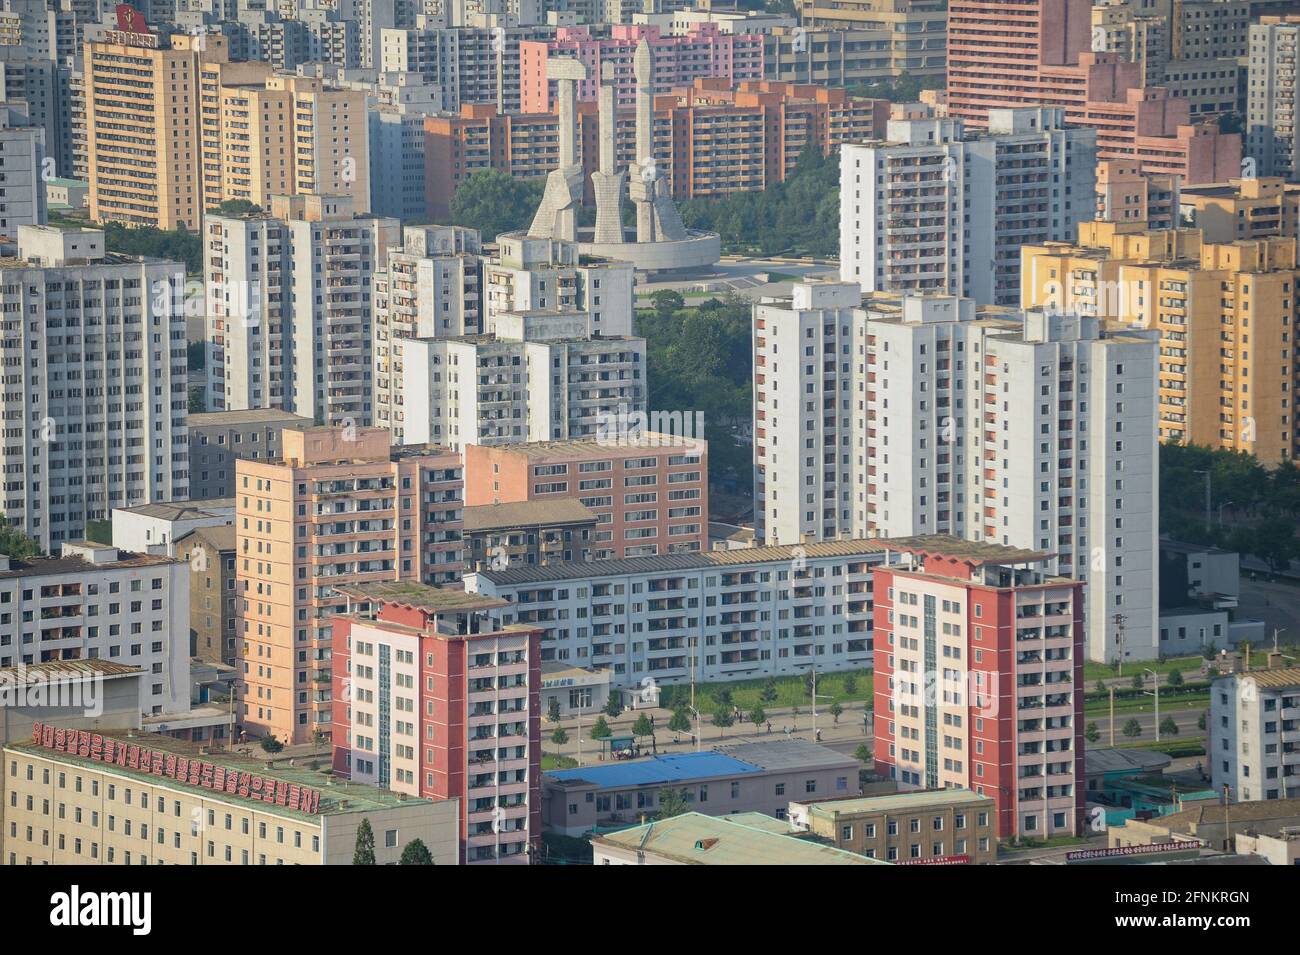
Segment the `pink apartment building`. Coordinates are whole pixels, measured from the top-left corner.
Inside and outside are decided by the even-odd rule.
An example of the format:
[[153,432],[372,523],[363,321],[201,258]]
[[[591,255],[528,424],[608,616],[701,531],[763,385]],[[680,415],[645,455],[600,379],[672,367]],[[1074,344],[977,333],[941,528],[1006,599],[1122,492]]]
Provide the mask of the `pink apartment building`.
[[597,523],[589,545],[593,560],[707,551],[708,519],[707,443],[703,440],[649,432],[637,437],[608,442],[596,439],[549,441],[497,446],[465,446],[466,504],[470,506],[512,502],[576,499],[596,513]]
[[236,461],[236,652],[241,671],[238,725],[251,736],[273,735],[286,744],[306,743],[317,733],[329,734],[332,720],[330,687],[334,616],[347,608],[337,586],[379,581],[408,581],[436,584],[456,581],[465,567],[462,547],[463,471],[459,454],[437,446],[393,446],[386,428],[316,427],[283,432],[281,460]]
[[586,27],[558,28],[554,40],[520,42],[521,108],[522,114],[549,113],[555,108],[554,83],[546,80],[546,61],[552,55],[577,59],[587,67],[587,79],[578,84],[578,102],[596,101],[603,63],[611,62],[617,83],[617,106],[632,109],[637,86],[632,63],[639,42],[645,37],[652,49],[655,91],[691,86],[697,78],[719,78],[734,82],[763,79],[763,37],[759,34],[731,34],[721,32],[715,23],[694,24],[685,35],[664,35],[656,25],[614,24],[608,38],[593,38]]

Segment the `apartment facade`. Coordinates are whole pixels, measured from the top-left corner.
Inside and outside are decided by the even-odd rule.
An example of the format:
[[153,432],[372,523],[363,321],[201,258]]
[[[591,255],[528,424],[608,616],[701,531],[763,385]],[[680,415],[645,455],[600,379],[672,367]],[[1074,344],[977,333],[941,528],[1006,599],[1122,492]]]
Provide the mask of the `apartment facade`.
[[284,767],[268,768],[264,761],[229,754],[211,755],[192,744],[155,734],[110,734],[38,724],[32,739],[7,745],[0,753],[4,767],[3,785],[8,796],[0,852],[8,864],[141,865],[349,865],[363,819],[374,831],[376,864],[396,864],[406,844],[420,838],[438,865],[457,865],[456,803],[406,797],[368,787],[327,780],[318,773]]
[[384,269],[389,248],[397,243],[398,221],[355,213],[348,196],[275,196],[269,212],[239,216],[209,215],[204,225],[204,264],[208,306],[211,405],[215,410],[278,409],[325,424],[364,426],[373,423],[373,335],[375,275]]
[[791,802],[788,813],[794,827],[825,839],[838,848],[901,865],[940,864],[995,864],[997,856],[996,802],[991,798],[962,788],[935,790],[914,790],[888,795],[818,801],[806,800]]
[[315,428],[283,433],[283,460],[272,462],[237,461],[236,526],[237,655],[242,661],[239,722],[250,735],[273,735],[285,742],[298,743],[329,732],[332,716],[329,682],[334,615],[347,609],[336,588],[340,584],[403,580],[434,584],[455,581],[463,567],[461,521],[463,474],[459,456],[438,447],[391,448],[387,430],[374,428]]
[[1025,246],[1025,305],[1067,309],[1154,333],[1158,338],[1159,435],[1163,441],[1247,452],[1270,464],[1293,460],[1299,450],[1293,404],[1296,381],[1292,334],[1297,315],[1294,289],[1299,278],[1295,238],[1265,238],[1207,243],[1196,229],[1176,232],[1128,232],[1095,222],[1082,227],[1080,245]]
[[841,279],[859,283],[864,291],[944,292],[972,297],[982,303],[1014,305],[1019,298],[1019,246],[1037,234],[1045,239],[1069,239],[1095,209],[1095,135],[1089,130],[1066,129],[1061,110],[994,110],[985,136],[967,136],[961,121],[931,118],[890,120],[885,142],[845,145],[841,160]]
[[1237,240],[1267,238],[1276,236],[1300,238],[1300,185],[1285,182],[1281,177],[1261,177],[1231,180],[1222,183],[1204,184],[1185,188],[1180,197],[1181,214],[1191,227],[1201,231],[1204,243],[1225,243]]
[[105,252],[103,231],[20,225],[17,257],[0,262],[0,300],[9,319],[1,323],[5,360],[17,373],[6,375],[0,411],[13,424],[2,452],[5,519],[37,539],[47,552],[60,543],[84,538],[88,521],[107,519],[112,508],[188,497],[186,329],[183,305],[184,270],[181,264]]
[[1296,62],[1297,40],[1300,36],[1300,16],[1266,16],[1249,26],[1249,56],[1245,154],[1254,161],[1256,175],[1294,180],[1300,169],[1300,142],[1296,136],[1295,113],[1300,94],[1296,81]]
[[708,491],[707,444],[701,437],[650,433],[614,433],[592,439],[464,446],[467,506],[533,502],[577,501],[595,513],[596,523],[589,546],[593,561],[707,551]]
[[335,623],[338,639],[333,661],[334,696],[333,761],[336,775],[400,793],[458,803],[461,861],[470,864],[528,864],[541,842],[541,669],[537,629],[520,625],[496,626],[488,614],[502,602],[453,590],[407,584],[367,584],[340,588],[351,604],[369,607],[368,613],[340,616]]
[[[1179,177],[1175,175],[1144,174],[1139,165],[1131,161],[1104,160],[1097,163],[1096,187],[1097,191],[1097,219],[1112,222],[1142,222],[1152,229],[1174,229],[1180,225],[1182,189]],[[1208,188],[1200,185],[1191,190]]]
[[185,562],[81,542],[64,544],[60,556],[21,561],[0,556],[0,668],[74,661],[101,661],[139,667],[143,672],[140,683],[139,713],[155,715],[181,713],[189,710],[189,568]]
[[590,560],[598,519],[596,512],[577,500],[566,499],[553,501],[538,500],[514,503],[499,503],[464,507],[463,528],[468,567],[473,568],[489,566],[501,569],[514,566],[529,565],[549,566],[558,563]]
[[0,107],[0,163],[3,167],[3,193],[0,197],[0,235],[16,238],[19,225],[43,225],[47,220],[47,205],[45,185],[45,129],[30,124],[27,110],[20,105]]
[[190,414],[187,419],[191,468],[190,495],[194,500],[233,499],[235,491],[235,460],[240,459],[276,461],[281,455],[281,432],[287,428],[300,429],[313,425],[313,420],[272,408]]
[[1211,703],[1208,721],[1207,762],[1215,791],[1227,790],[1233,802],[1300,798],[1300,723],[1300,667],[1279,667],[1233,674],[1214,680],[1211,686]]
[[1083,666],[1084,628],[1083,583],[1042,573],[1047,554],[1024,551],[945,553],[941,545],[934,550],[874,571],[875,661],[874,747],[876,768],[907,789],[965,789],[993,800],[997,838],[1044,838],[1080,834],[1083,816]]
[[183,535],[176,543],[176,555],[190,565],[190,654],[206,663],[220,663],[234,666],[236,662],[237,619],[236,572],[236,534],[233,524],[200,528]]
[[617,416],[645,412],[645,339],[599,331],[593,326],[598,312],[538,310],[497,313],[492,334],[431,339],[419,338],[404,341],[403,396],[403,441],[440,443],[459,449],[471,444],[509,444],[523,442],[593,438]]

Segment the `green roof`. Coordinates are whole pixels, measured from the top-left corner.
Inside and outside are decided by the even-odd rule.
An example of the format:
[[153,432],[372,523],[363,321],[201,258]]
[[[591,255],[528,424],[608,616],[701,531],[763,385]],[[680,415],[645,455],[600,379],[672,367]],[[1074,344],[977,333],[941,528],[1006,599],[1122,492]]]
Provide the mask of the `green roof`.
[[693,811],[674,817],[594,837],[591,842],[598,849],[603,845],[634,851],[642,850],[682,864],[717,865],[888,865],[888,863],[776,830],[789,829],[785,824],[759,813],[742,813],[716,818]]
[[985,804],[992,805],[993,799],[964,788],[951,788],[938,790],[920,790],[875,796],[857,797],[839,800],[814,801],[807,803],[809,814],[832,816],[843,814],[863,814],[877,812],[912,812],[930,809],[967,806],[972,807]]
[[448,612],[491,609],[507,606],[507,600],[453,588],[433,586],[411,581],[375,581],[377,582],[335,585],[337,593],[359,600],[392,603],[427,610],[431,612]]

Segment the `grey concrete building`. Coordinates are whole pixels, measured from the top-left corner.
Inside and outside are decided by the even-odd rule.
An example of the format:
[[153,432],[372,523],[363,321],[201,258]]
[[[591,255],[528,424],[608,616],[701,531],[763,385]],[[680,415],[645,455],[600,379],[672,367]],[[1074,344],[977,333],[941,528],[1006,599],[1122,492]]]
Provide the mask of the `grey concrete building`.
[[255,460],[277,460],[281,455],[281,433],[285,428],[300,429],[313,425],[311,419],[272,408],[194,414],[189,416],[189,440],[191,467],[190,499],[197,500],[234,497],[235,484],[235,463],[236,459]]

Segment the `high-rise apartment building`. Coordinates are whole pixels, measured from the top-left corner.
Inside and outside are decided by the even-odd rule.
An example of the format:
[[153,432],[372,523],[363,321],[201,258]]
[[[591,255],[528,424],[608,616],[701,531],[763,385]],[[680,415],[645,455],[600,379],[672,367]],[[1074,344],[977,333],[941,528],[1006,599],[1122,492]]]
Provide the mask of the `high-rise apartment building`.
[[[1181,210],[1189,226],[1201,231],[1204,243],[1222,243],[1242,239],[1266,238],[1276,236],[1300,238],[1300,184],[1287,183],[1281,177],[1259,177],[1247,179],[1232,179],[1227,182],[1184,187],[1180,197]],[[1162,228],[1154,223],[1150,228]]]
[[387,271],[376,274],[372,349],[374,362],[374,425],[389,429],[396,444],[404,441],[404,344],[410,338],[445,338],[479,335],[484,329],[482,284],[484,259],[479,231],[457,226],[408,226],[402,230],[402,244],[388,250]]
[[373,422],[373,335],[376,273],[383,271],[389,248],[398,242],[397,220],[354,213],[348,196],[274,196],[269,213],[208,216],[203,231],[210,348],[210,405],[216,411],[275,407],[322,423],[359,426]]
[[1249,80],[1247,98],[1245,156],[1255,165],[1252,174],[1294,180],[1300,172],[1300,138],[1296,134],[1296,109],[1300,102],[1300,88],[1296,80],[1297,41],[1300,36],[1300,16],[1267,16],[1250,26],[1248,62]]
[[930,548],[874,570],[872,582],[875,640],[874,691],[874,753],[877,769],[907,789],[965,788],[994,799],[997,837],[1042,838],[1079,835],[1085,806],[1083,718],[1084,584],[1044,572],[1047,555],[1027,550],[959,543],[949,550],[941,539]]
[[1154,334],[1159,341],[1158,392],[1160,440],[1251,453],[1269,465],[1292,460],[1300,453],[1294,405],[1296,378],[1294,331],[1300,312],[1295,290],[1300,279],[1294,238],[1261,238],[1206,244],[1197,230],[1142,232],[1098,222],[1082,226],[1079,243],[1024,247],[1024,306],[1069,310]]
[[986,134],[967,136],[960,120],[926,118],[890,120],[886,141],[844,145],[841,158],[841,278],[859,283],[864,291],[944,292],[972,297],[978,302],[1014,305],[1019,299],[1019,245],[1036,237],[1065,240],[1073,238],[1078,223],[1095,215],[1095,134],[1090,130],[1066,129],[1061,110],[994,110]]
[[656,432],[631,433],[613,426],[594,439],[465,447],[466,503],[472,506],[512,502],[576,500],[597,514],[597,525],[590,544],[592,560],[613,559],[708,550],[708,489],[707,444],[701,436],[664,434]]
[[1300,798],[1300,712],[1300,668],[1280,666],[1228,675],[1215,680],[1211,684],[1206,757],[1214,789],[1218,792],[1226,791],[1232,800],[1241,802]]
[[457,579],[463,567],[460,526],[464,493],[460,456],[436,447],[391,448],[386,429],[343,427],[284,431],[282,461],[237,461],[236,513],[237,655],[243,668],[237,720],[251,736],[273,735],[285,742],[308,742],[317,733],[329,734],[331,721],[330,668],[335,614],[347,608],[336,586],[389,580],[443,584]]
[[541,629],[521,624],[499,625],[493,618],[505,601],[449,589],[401,583],[348,585],[340,588],[351,609],[365,606],[369,611],[339,616],[335,621],[333,755],[336,775],[408,795],[459,802],[461,862],[528,864],[541,839]]
[[[1176,229],[1180,223],[1182,190],[1179,176],[1143,173],[1139,164],[1132,161],[1116,160],[1103,160],[1097,163],[1096,185],[1097,197],[1097,219],[1117,223],[1142,222],[1152,229]],[[1214,188],[1202,186],[1190,189]]]
[[112,508],[187,498],[188,488],[186,328],[183,304],[185,275],[182,264],[105,252],[103,231],[28,225],[18,227],[18,257],[0,264],[0,298],[5,312],[3,350],[11,373],[5,375],[0,410],[10,423],[2,453],[5,520],[36,538],[47,551],[62,542],[83,539],[89,521],[107,519]]
[[497,332],[497,316],[506,312],[553,311],[585,315],[589,320],[591,333],[601,336],[628,336],[633,334],[633,298],[634,270],[631,263],[580,254],[576,243],[554,238],[541,238],[520,234],[507,234],[498,239],[499,252],[485,267],[483,324],[480,331]]
[[755,310],[755,529],[764,542],[791,545],[807,540],[939,534],[1056,554],[1049,571],[1088,580],[1089,656],[1095,660],[1156,656],[1154,584],[1156,573],[1156,344],[1140,334],[1104,334],[1094,317],[977,308],[971,300],[939,295],[872,295],[858,308],[850,283],[801,283],[789,303],[763,303]]
[[0,104],[0,181],[0,235],[15,238],[20,225],[44,225],[47,220],[47,205],[45,183],[45,131],[41,126],[30,125],[25,105],[4,106]]

